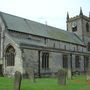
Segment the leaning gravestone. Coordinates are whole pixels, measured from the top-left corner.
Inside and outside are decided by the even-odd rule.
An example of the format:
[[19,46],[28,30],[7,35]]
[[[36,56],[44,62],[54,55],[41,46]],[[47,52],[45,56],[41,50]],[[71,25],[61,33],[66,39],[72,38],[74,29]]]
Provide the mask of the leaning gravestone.
[[20,72],[18,71],[16,71],[15,74],[14,86],[13,90],[20,90],[21,83],[22,77]]
[[57,74],[58,80],[58,84],[61,85],[66,85],[66,71],[62,69],[61,69],[59,70],[58,70]]
[[88,70],[86,74],[86,80],[89,81],[90,81],[90,70]]
[[31,81],[35,82],[35,78],[34,71],[32,68],[28,68],[27,71],[28,77]]
[[89,56],[89,61],[87,70],[86,74],[86,78],[89,82],[90,80],[90,58]]

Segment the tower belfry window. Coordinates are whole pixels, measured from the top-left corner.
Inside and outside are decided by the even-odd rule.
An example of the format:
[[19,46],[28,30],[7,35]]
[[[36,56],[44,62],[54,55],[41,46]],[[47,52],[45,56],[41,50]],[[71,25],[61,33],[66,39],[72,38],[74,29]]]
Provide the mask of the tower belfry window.
[[72,25],[72,30],[73,32],[77,31],[77,27],[76,22],[73,22]]
[[90,24],[86,23],[86,31],[89,32],[89,25]]

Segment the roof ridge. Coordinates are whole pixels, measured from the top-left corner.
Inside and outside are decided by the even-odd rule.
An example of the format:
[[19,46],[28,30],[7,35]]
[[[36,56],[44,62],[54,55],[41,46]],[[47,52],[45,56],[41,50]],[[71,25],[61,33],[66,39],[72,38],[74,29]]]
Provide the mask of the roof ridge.
[[[6,14],[17,18],[21,18],[21,19],[30,21],[43,25],[47,26],[46,25],[46,24],[41,23],[37,21],[31,20],[30,19],[19,16],[7,13],[0,11],[1,14]],[[61,29],[53,26],[47,25],[49,27],[55,28],[58,29],[63,30],[65,29]]]

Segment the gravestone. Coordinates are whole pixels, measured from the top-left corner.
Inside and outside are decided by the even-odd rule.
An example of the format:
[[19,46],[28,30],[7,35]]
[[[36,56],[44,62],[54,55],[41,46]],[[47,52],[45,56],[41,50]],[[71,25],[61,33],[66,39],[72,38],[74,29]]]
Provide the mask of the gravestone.
[[16,71],[15,74],[14,86],[13,90],[20,90],[21,83],[22,77],[20,72],[18,71]]
[[90,81],[90,58],[89,56],[88,68],[87,69],[86,76],[86,80]]
[[34,71],[32,68],[27,68],[27,71],[28,77],[31,81],[35,82],[35,78]]
[[58,70],[57,74],[58,80],[58,84],[61,85],[66,85],[66,71],[62,69],[60,70]]
[[86,80],[89,81],[90,81],[90,73],[89,69],[86,73]]

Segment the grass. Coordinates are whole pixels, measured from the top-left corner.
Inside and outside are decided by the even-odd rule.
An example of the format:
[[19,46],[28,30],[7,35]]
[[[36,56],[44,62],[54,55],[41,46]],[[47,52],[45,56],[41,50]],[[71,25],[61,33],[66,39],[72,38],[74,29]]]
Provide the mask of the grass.
[[[73,77],[72,80],[67,80],[67,84],[65,86],[59,85],[57,83],[57,79],[53,78],[40,78],[36,79],[36,82],[32,82],[28,79],[26,79],[22,80],[21,86],[21,90],[89,90],[90,88],[90,81],[86,81],[85,78],[85,76],[75,76],[77,77]],[[0,78],[0,90],[12,90],[13,86],[13,80],[14,82],[13,78],[1,77]]]

